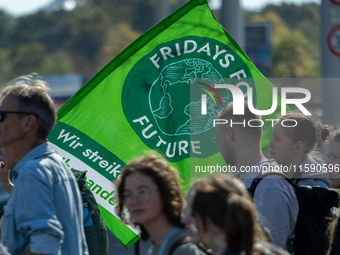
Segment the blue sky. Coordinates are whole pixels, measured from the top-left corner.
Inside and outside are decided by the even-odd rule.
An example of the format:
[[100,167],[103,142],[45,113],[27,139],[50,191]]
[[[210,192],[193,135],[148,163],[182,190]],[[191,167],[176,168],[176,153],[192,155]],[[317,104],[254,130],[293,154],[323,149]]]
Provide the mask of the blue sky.
[[[55,0],[0,0],[0,9],[4,9],[8,12],[14,15],[22,15],[31,13],[49,4]],[[241,5],[245,8],[252,10],[256,10],[260,9],[268,4],[281,4],[282,2],[299,4],[313,2],[317,3],[321,3],[321,0],[240,0]],[[215,0],[217,3],[222,0]]]

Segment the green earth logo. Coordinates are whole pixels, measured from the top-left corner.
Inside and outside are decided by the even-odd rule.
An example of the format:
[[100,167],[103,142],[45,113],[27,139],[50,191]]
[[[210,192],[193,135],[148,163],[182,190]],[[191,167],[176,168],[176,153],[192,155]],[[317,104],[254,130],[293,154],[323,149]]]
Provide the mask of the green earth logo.
[[[243,82],[242,78],[253,81],[247,85],[253,88],[253,95],[256,95],[255,87],[250,70],[244,61],[235,51],[225,44],[217,40],[205,37],[189,36],[164,43],[159,44],[151,51],[137,52],[141,57],[130,70],[126,70],[127,74],[122,91],[122,108],[127,120],[135,133],[148,148],[160,152],[171,162],[176,162],[191,157],[206,158],[218,153],[218,147],[209,139],[216,133],[213,122],[220,110],[232,100],[232,94],[227,90],[220,89],[212,93],[215,84],[225,84],[228,79],[235,77],[236,82]],[[202,106],[201,99],[202,94],[208,94],[206,103],[208,112],[204,116],[201,111]]]
[[[196,101],[190,101],[185,105],[177,103],[182,101],[183,96],[180,91],[186,90],[185,87],[189,87],[199,79],[204,80],[205,83],[213,87],[215,83],[223,84],[224,81],[220,73],[214,68],[212,64],[204,60],[198,59],[186,59],[167,65],[161,72],[158,77],[154,82],[151,87],[149,95],[149,99],[150,109],[158,126],[162,133],[169,136],[188,135],[194,135],[202,133],[213,128],[213,120],[217,115],[220,109],[215,109],[213,99],[209,96],[207,103],[208,115],[201,115],[201,102],[199,97]],[[225,106],[229,101],[229,96],[220,98]],[[173,125],[169,129],[168,120],[172,121]]]

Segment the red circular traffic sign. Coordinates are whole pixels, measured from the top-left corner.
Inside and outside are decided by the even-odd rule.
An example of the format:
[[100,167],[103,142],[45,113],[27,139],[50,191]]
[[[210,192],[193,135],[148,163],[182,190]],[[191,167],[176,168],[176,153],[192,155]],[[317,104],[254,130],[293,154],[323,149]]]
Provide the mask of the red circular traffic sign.
[[333,4],[340,5],[340,0],[331,0],[329,1],[333,3]]
[[327,44],[331,52],[337,56],[339,56],[340,58],[340,26],[336,26],[328,33],[327,40]]

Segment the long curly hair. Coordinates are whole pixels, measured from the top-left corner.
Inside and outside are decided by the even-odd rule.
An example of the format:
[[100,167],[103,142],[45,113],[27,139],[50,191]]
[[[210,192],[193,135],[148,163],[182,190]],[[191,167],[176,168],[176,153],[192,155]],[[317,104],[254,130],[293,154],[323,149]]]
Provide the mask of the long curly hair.
[[[184,228],[184,225],[180,222],[181,218],[181,208],[184,202],[184,197],[183,192],[179,184],[180,180],[178,177],[178,171],[174,168],[170,166],[166,160],[159,156],[153,155],[148,155],[146,156],[138,157],[126,166],[116,184],[118,192],[118,204],[117,213],[124,222],[130,224],[132,223],[131,218],[127,219],[123,216],[124,202],[123,191],[124,193],[126,177],[136,172],[143,174],[152,178],[152,179],[157,186],[160,193],[163,204],[163,212],[166,216],[169,222],[175,226]],[[135,224],[141,227],[141,236],[142,240],[147,240],[150,238],[149,234],[143,225],[136,223]]]

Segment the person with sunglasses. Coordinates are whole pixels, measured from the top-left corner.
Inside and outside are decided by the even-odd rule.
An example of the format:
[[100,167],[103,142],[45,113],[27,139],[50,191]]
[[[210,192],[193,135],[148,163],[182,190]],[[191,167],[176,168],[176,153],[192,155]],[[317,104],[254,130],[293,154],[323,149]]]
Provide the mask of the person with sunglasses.
[[[118,214],[124,222],[135,225],[140,227],[142,240],[147,240],[151,238],[152,244],[147,254],[150,255],[162,255],[169,254],[172,249],[172,255],[198,255],[203,254],[195,244],[189,242],[179,245],[173,249],[174,244],[189,235],[184,228],[184,224],[181,223],[181,208],[184,202],[183,193],[180,187],[177,170],[170,166],[165,159],[155,155],[148,155],[136,159],[127,165],[120,176],[117,183],[118,197],[119,197]],[[125,205],[129,214],[124,209]]]
[[71,171],[53,149],[52,145],[46,142],[47,137],[56,122],[55,106],[48,92],[48,88],[44,82],[36,79],[31,75],[18,78],[3,89],[0,98],[0,145],[4,164],[7,169],[12,169],[13,181],[13,186],[8,178],[8,170],[0,175],[1,181],[10,194],[4,214],[1,230],[1,241],[9,250],[10,254],[54,254],[77,255],[88,254],[83,225],[83,214],[82,201],[76,180]]

